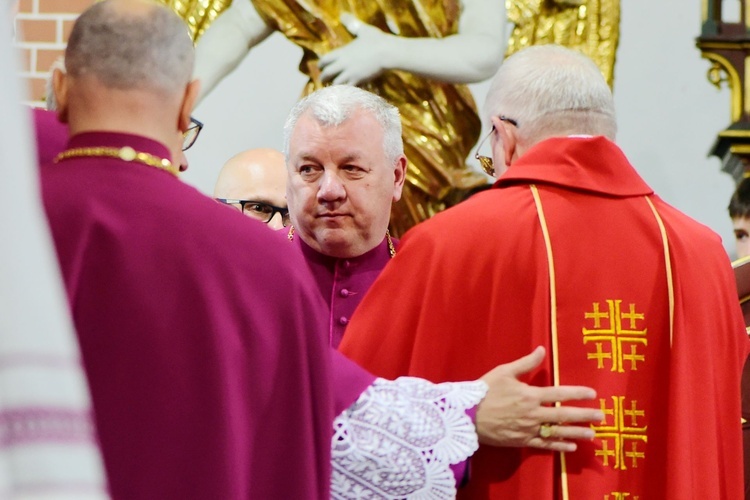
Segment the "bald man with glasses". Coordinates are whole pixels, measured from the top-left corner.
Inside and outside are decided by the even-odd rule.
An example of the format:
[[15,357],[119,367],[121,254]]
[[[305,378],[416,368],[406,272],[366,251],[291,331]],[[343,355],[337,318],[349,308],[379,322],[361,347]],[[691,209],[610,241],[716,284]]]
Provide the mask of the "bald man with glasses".
[[272,229],[281,229],[291,224],[286,199],[286,173],[284,157],[281,152],[266,148],[245,150],[229,159],[222,168],[217,179],[213,195],[216,200],[240,211],[249,217],[265,223]]

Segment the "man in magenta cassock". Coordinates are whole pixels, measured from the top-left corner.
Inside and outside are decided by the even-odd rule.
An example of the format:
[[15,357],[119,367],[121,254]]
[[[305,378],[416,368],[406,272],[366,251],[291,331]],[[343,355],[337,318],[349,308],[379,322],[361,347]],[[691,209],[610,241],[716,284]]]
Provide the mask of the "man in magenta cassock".
[[286,240],[228,210],[177,179],[169,158],[178,157],[198,86],[191,79],[193,48],[179,18],[167,10],[147,2],[120,0],[95,4],[80,17],[71,35],[66,55],[67,74],[54,74],[60,117],[69,123],[72,138],[54,164],[42,166],[43,195],[91,389],[98,432],[112,497],[121,498],[326,498],[329,490],[331,425],[335,414],[348,407],[374,378],[335,357],[334,369],[350,374],[347,384],[337,386],[338,400],[331,394],[331,353],[324,339],[306,332],[323,330],[326,322],[313,298],[317,293],[309,279],[278,271],[292,257]]

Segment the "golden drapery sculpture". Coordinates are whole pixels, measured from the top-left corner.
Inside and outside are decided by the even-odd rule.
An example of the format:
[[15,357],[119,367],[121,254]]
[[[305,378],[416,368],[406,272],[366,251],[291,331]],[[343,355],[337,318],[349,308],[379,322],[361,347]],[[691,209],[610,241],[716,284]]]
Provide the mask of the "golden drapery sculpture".
[[506,57],[528,46],[552,43],[566,46],[579,51],[588,56],[599,66],[609,85],[613,87],[615,54],[619,39],[620,0],[505,0],[508,19],[515,25],[509,40]]
[[[401,71],[387,71],[360,87],[379,95],[398,107],[401,114],[405,152],[409,162],[402,199],[394,205],[391,218],[391,233],[400,236],[410,227],[462,199],[470,189],[487,184],[488,178],[465,164],[466,160],[478,138],[481,126],[475,103],[468,87],[431,80]],[[267,24],[301,47],[304,53],[298,69],[310,78],[302,94],[306,95],[325,85],[319,77],[318,57],[351,41],[353,37],[339,21],[341,12],[349,12],[362,21],[387,32],[409,37],[444,37],[458,32],[459,0],[432,1],[416,0],[401,0],[394,2],[331,0],[313,0],[302,2],[295,0],[252,0],[254,7]],[[164,0],[186,20],[196,41],[208,25],[207,18],[221,12],[211,0]]]
[[212,21],[230,5],[232,0],[162,0],[163,3],[173,9],[179,16],[183,18],[188,26],[192,38],[195,44],[200,37],[210,25]]

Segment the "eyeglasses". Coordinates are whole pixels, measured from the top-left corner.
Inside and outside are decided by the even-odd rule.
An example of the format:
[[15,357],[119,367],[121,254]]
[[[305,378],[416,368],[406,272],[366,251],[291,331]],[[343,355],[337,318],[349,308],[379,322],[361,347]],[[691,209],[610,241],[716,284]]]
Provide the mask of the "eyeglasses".
[[183,134],[183,141],[182,150],[185,151],[193,146],[193,145],[197,139],[199,134],[203,127],[203,123],[196,119],[191,116],[190,121],[191,123],[187,130]]
[[[479,162],[481,167],[484,172],[491,176],[495,176],[495,171],[492,157],[480,155],[479,152],[483,144],[496,130],[495,126],[493,126],[489,133],[480,141],[477,147],[477,152],[475,153],[475,157]],[[518,128],[518,122],[515,120],[502,115],[498,117],[501,121],[509,123]]]
[[288,208],[278,207],[267,203],[251,200],[230,199],[222,198],[216,198],[216,201],[232,206],[238,209],[248,216],[265,223],[269,223],[278,212],[281,216],[283,227],[289,226],[291,222]]

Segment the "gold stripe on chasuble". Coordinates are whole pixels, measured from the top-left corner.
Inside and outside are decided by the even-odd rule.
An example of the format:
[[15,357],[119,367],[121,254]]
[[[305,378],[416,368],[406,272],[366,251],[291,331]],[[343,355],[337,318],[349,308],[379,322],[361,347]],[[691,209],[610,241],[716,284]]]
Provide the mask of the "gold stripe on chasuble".
[[662,240],[666,270],[668,296],[669,304],[670,346],[671,348],[673,342],[674,322],[674,306],[675,302],[674,297],[674,289],[668,238],[664,224],[658,212],[649,197],[644,197],[652,211],[659,227]]
[[[597,359],[597,368],[602,369],[604,356],[611,360],[610,370],[619,373],[627,372],[626,363],[635,364],[645,361],[645,357],[636,355],[636,345],[646,345],[646,328],[640,329],[636,328],[637,321],[645,319],[643,314],[637,312],[634,304],[623,307],[621,300],[609,299],[605,301],[607,311],[600,311],[598,302],[592,303],[592,311],[584,312],[584,319],[593,320],[594,329],[583,329],[584,345],[590,339],[600,340],[602,335],[611,337],[612,349],[606,355],[598,356],[596,352],[587,354],[587,359]],[[637,401],[621,396],[612,396],[606,399],[600,399],[602,412],[606,415],[602,426],[590,426],[596,431],[596,438],[601,439],[602,445],[595,453],[603,465],[618,470],[627,470],[626,459],[633,461],[645,458],[645,453],[637,450],[637,442],[647,443],[645,413],[639,409]],[[550,235],[539,191],[533,183],[530,188],[534,201],[544,240],[548,264],[550,299],[550,334],[554,386],[560,386],[559,346],[557,316],[556,273]],[[646,200],[658,225],[662,242],[668,293],[670,347],[672,346],[674,327],[674,289],[668,240],[666,230],[662,220],[651,200],[646,196]],[[569,500],[569,491],[565,453],[559,453],[561,469],[560,485],[562,500]],[[628,492],[611,492],[604,495],[604,500],[634,498],[639,497]],[[607,328],[602,328],[601,321],[604,317],[610,320]],[[631,353],[627,354],[623,348],[624,343],[631,346]],[[607,425],[606,414],[612,417],[612,425]],[[609,449],[609,443],[613,443],[613,449]],[[632,449],[626,448],[629,443]]]
[[[550,324],[552,355],[553,373],[553,383],[555,387],[560,385],[559,357],[558,346],[557,315],[557,305],[555,271],[553,253],[548,229],[546,219],[537,187],[533,183],[530,187],[535,204],[544,239],[548,263],[550,298]],[[561,468],[561,491],[563,500],[569,500],[566,462],[564,453],[558,452]],[[556,402],[554,406],[561,406],[560,402]]]

